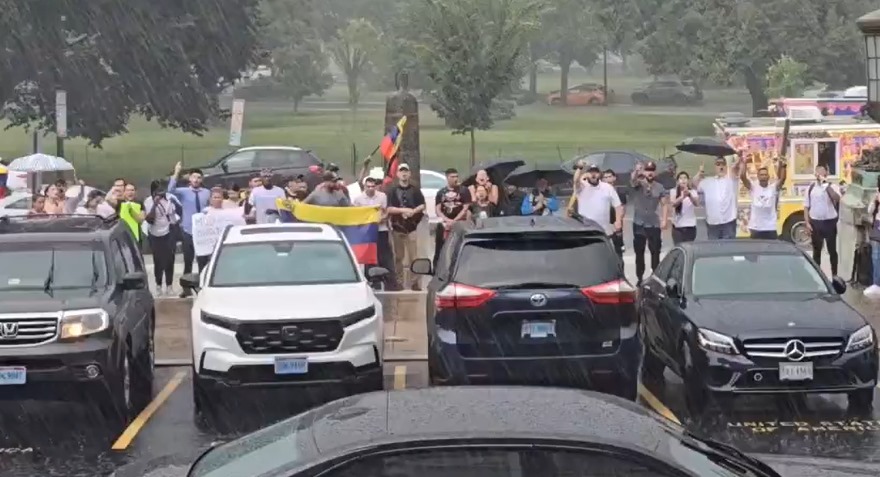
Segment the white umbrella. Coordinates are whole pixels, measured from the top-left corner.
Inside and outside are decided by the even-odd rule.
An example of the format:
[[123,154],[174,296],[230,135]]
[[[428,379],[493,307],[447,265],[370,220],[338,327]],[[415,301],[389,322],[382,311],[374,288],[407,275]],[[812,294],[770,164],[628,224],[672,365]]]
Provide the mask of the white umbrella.
[[62,158],[39,153],[26,156],[14,160],[9,164],[8,169],[13,171],[28,172],[49,172],[74,170],[74,166],[69,162]]

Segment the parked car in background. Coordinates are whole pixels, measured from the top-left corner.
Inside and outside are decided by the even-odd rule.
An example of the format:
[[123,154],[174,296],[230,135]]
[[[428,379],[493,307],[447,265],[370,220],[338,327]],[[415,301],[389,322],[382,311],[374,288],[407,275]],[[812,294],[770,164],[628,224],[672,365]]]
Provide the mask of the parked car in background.
[[[605,92],[603,86],[595,83],[584,83],[569,88],[567,96],[567,106],[601,105],[605,103]],[[561,91],[551,91],[547,97],[547,104],[556,106],[562,104]],[[614,92],[611,89],[608,98],[609,102],[612,100]]]
[[208,165],[191,167],[187,165],[188,169],[197,168],[204,173],[204,186],[209,187],[217,186],[228,187],[235,185],[245,188],[251,176],[258,173],[263,169],[267,168],[273,170],[273,181],[278,184],[286,177],[307,174],[310,166],[318,165],[323,163],[312,151],[294,146],[255,146],[239,148]]
[[678,106],[698,104],[703,100],[703,94],[701,89],[694,81],[686,80],[666,80],[655,80],[638,89],[631,94],[632,103],[640,105],[680,105]]
[[[9,217],[21,216],[25,216],[31,208],[33,195],[29,191],[23,190],[12,191],[8,196],[0,198],[0,217],[11,216]],[[79,192],[80,186],[76,185],[69,188],[66,195],[69,197],[75,197]],[[84,196],[88,194],[94,188],[87,186]],[[85,197],[80,201],[79,205],[84,205]]]
[[[426,202],[426,212],[431,223],[435,223],[438,220],[436,216],[435,198],[438,191],[447,185],[446,174],[439,172],[425,169],[421,169],[420,174],[420,186]],[[349,196],[353,199],[362,194],[360,187],[357,182],[353,182],[347,185]],[[378,178],[384,177],[384,170],[380,167],[372,169],[368,176]]]

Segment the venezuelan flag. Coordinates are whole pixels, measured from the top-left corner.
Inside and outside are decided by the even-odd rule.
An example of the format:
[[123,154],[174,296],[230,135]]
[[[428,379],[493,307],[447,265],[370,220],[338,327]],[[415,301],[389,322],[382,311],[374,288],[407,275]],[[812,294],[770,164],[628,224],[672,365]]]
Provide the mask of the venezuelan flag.
[[7,189],[8,171],[1,163],[0,166],[0,198],[5,197],[7,193]]
[[378,263],[377,254],[378,228],[381,216],[379,209],[374,207],[327,207],[301,203],[278,198],[276,204],[281,222],[300,222],[323,223],[335,226],[345,237],[352,249],[358,262],[365,265],[373,265]]
[[391,128],[381,141],[379,149],[385,159],[389,164],[392,159],[396,155],[402,140],[405,126],[407,121],[407,117],[403,115],[396,125],[391,127]]

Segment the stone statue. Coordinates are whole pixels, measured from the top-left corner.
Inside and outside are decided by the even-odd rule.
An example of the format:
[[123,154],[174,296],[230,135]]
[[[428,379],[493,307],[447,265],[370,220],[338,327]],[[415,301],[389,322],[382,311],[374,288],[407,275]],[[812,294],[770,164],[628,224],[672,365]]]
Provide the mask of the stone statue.
[[386,98],[386,110],[383,134],[398,122],[401,117],[405,115],[407,119],[400,148],[397,153],[400,162],[408,164],[412,171],[412,178],[415,183],[419,184],[420,172],[419,114],[418,100],[409,90],[408,74],[404,72],[395,75],[395,84],[398,90]]

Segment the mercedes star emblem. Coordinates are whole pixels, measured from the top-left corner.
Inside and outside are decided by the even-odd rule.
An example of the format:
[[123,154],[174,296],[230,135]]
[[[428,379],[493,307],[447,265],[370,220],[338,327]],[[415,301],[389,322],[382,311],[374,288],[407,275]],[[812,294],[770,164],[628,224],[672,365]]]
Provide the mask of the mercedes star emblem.
[[535,294],[530,297],[530,303],[535,307],[542,307],[546,305],[547,299],[546,295],[542,294]]
[[800,361],[805,358],[806,354],[806,349],[805,345],[802,341],[798,340],[792,340],[786,343],[783,353],[789,360],[794,361]]

